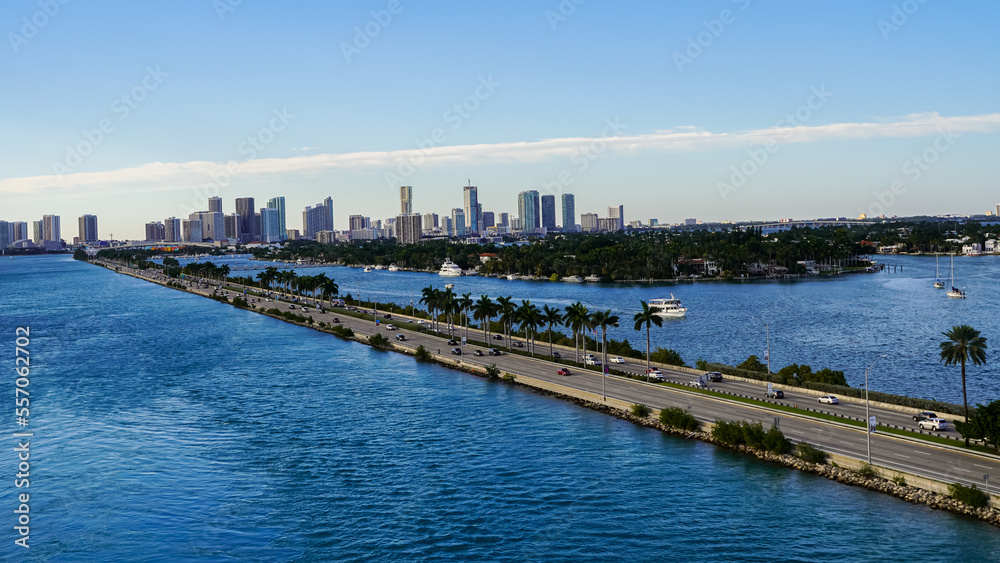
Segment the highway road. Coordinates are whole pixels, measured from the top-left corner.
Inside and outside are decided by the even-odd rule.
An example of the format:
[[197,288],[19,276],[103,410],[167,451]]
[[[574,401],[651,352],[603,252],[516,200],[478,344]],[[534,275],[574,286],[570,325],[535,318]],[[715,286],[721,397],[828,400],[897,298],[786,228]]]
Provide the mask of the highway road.
[[[572,376],[557,375],[557,370],[566,366],[542,357],[531,358],[508,353],[503,348],[501,356],[488,356],[488,348],[468,345],[462,348],[462,362],[484,366],[494,364],[503,371],[523,375],[628,402],[644,404],[654,408],[679,407],[689,411],[700,421],[758,421],[767,429],[776,421],[784,434],[794,442],[807,441],[829,452],[861,460],[868,459],[865,429],[734,401],[690,389],[645,382],[617,376],[603,376],[598,372],[571,367]],[[877,432],[871,435],[871,462],[876,465],[923,476],[943,482],[983,485],[985,475],[1000,476],[1000,457],[981,454],[958,448]],[[447,344],[447,338],[419,331],[386,328],[395,320],[407,320],[397,314],[391,319],[381,319],[377,328],[374,322],[331,311],[321,314],[309,305],[309,314],[316,321],[333,322],[335,318],[361,336],[381,332],[391,340],[398,334],[403,334],[406,340],[396,343],[413,348],[423,344],[428,350],[448,355],[453,346]],[[783,404],[815,407],[864,420],[864,405],[843,402],[838,405],[819,405],[814,397],[786,388]],[[731,380],[710,384],[712,389],[763,398],[765,385]],[[910,414],[873,407],[872,414],[878,417],[879,422],[915,428]],[[683,372],[663,370],[669,380],[680,383],[693,381],[697,376]],[[617,370],[644,373],[645,363],[613,364]],[[255,307],[288,309],[289,303],[260,300],[252,303]],[[192,289],[210,295],[214,289],[212,282],[205,284],[190,283]],[[156,272],[129,271],[133,275],[156,277]],[[536,350],[548,354],[548,345],[537,344]],[[294,313],[302,314],[301,305],[296,305]],[[462,332],[460,327],[455,335],[460,341]],[[473,355],[476,350],[483,351],[483,357]],[[563,357],[572,357],[562,350]]]

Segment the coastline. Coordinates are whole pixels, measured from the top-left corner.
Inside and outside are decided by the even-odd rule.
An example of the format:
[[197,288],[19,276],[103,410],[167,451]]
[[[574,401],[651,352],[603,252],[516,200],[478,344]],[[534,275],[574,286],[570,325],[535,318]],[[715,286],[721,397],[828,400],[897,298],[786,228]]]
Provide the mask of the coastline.
[[[943,494],[947,484],[918,475],[905,473],[888,468],[872,465],[882,476],[863,476],[856,470],[862,466],[861,460],[830,453],[833,464],[811,464],[791,455],[777,455],[740,446],[732,447],[713,438],[709,432],[713,424],[701,422],[701,430],[692,432],[663,425],[656,418],[658,411],[654,409],[651,417],[637,418],[629,412],[630,403],[612,398],[602,398],[589,392],[513,373],[513,383],[543,394],[551,395],[570,402],[641,425],[686,438],[695,438],[710,444],[720,446],[770,462],[823,476],[835,481],[891,495],[906,501],[976,518],[1000,527],[1000,513],[991,508],[975,508]],[[431,352],[432,361],[439,365],[483,377],[490,377],[483,366],[445,355]],[[173,279],[164,282],[131,272],[117,270],[110,266],[94,261],[87,262],[108,270],[211,299],[211,293],[181,286]],[[261,308],[247,308],[247,310],[307,328],[335,335],[330,329],[318,326],[313,323],[300,322],[272,314]],[[908,481],[922,485],[900,485],[885,477],[890,474],[903,474]],[[390,342],[387,350],[413,356],[414,350]],[[355,334],[347,338],[363,344],[369,344],[366,336]],[[118,265],[122,269],[128,266]]]

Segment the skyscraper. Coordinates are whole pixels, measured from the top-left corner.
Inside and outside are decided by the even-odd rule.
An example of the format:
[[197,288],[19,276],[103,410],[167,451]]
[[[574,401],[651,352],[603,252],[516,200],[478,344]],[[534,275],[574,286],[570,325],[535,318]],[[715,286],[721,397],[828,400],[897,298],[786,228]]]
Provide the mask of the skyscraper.
[[598,217],[596,213],[584,213],[580,215],[581,219],[581,228],[582,232],[593,232],[598,230]]
[[239,217],[239,242],[246,243],[255,240],[257,234],[254,229],[255,223],[255,216],[254,198],[250,197],[246,198],[236,198],[236,213]]
[[501,212],[500,215],[499,227],[510,227],[510,218],[509,213],[505,212]]
[[360,215],[349,215],[349,230],[354,231],[364,229],[369,227],[370,222],[370,218]]
[[0,220],[0,250],[4,249],[14,241],[13,236],[13,223],[9,223],[6,221]]
[[280,235],[279,240],[286,240],[286,217],[285,198],[282,196],[270,198],[267,204],[267,208],[272,208],[278,210],[278,221],[280,228]]
[[495,226],[495,216],[494,212],[482,212],[482,227],[484,231],[489,228]]
[[79,238],[81,242],[94,242],[99,240],[98,235],[97,217],[94,215],[86,214],[78,218]]
[[61,238],[60,216],[52,215],[44,215],[42,221],[42,241],[48,241],[59,242]]
[[471,234],[480,232],[479,217],[478,188],[475,186],[471,186],[471,181],[469,185],[463,187],[464,201],[463,213],[465,220],[466,233]]
[[202,227],[200,219],[187,219],[185,220],[181,220],[182,241],[187,242],[203,242],[202,231]]
[[401,215],[408,215],[413,213],[412,198],[412,186],[400,186],[401,211]]
[[429,213],[423,215],[423,230],[429,232],[433,231],[434,229],[438,228],[439,224],[439,219],[437,213]]
[[260,208],[261,226],[261,240],[269,243],[281,241],[284,234],[281,228],[280,215],[278,208]]
[[12,242],[29,238],[28,223],[23,221],[21,222],[13,222],[13,233]]
[[33,235],[32,239],[33,243],[37,245],[41,245],[44,239],[44,234],[43,221],[33,221]]
[[402,215],[396,216],[395,228],[397,244],[413,244],[418,243],[422,235],[422,220],[420,214],[414,214]]
[[540,210],[539,193],[535,190],[529,190],[518,193],[518,215],[521,221],[521,227],[524,232],[533,233],[541,226],[540,221]]
[[541,226],[547,231],[556,229],[556,218],[555,195],[543,195],[541,198]]
[[467,232],[467,224],[464,210],[460,208],[453,208],[452,211],[453,236],[466,236]]
[[240,241],[240,223],[241,217],[237,214],[233,213],[224,216],[224,233],[226,238],[233,241]]
[[203,212],[190,213],[189,219],[196,219],[201,222],[202,238],[204,240],[220,241],[226,239],[225,228],[225,215],[220,212]]
[[145,224],[145,240],[157,242],[164,240],[165,232],[164,224],[162,222],[149,222]]
[[562,201],[562,230],[568,232],[572,232],[576,231],[575,198],[573,194],[563,193],[561,197]]
[[180,242],[182,239],[181,220],[179,218],[171,217],[164,220],[164,242]]
[[623,230],[624,226],[624,218],[623,205],[608,207],[608,216],[613,219],[617,219],[617,230]]
[[221,197],[216,196],[208,198],[208,211],[221,213],[223,212],[222,205],[222,201]]
[[330,231],[334,231],[333,208],[333,201],[331,197],[327,197],[322,203],[318,204],[314,207],[306,207],[303,213],[303,228],[302,237],[308,239],[315,239],[318,231],[326,230]]

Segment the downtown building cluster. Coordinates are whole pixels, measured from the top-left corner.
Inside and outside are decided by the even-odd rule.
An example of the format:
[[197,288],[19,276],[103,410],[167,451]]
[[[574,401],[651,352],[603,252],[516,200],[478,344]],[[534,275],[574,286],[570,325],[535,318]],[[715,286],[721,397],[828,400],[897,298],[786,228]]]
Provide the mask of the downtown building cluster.
[[[60,215],[44,215],[41,220],[31,221],[31,230],[27,221],[12,221],[0,220],[0,250],[12,249],[29,250],[61,250],[67,244],[62,238]],[[79,235],[73,238],[72,242],[74,246],[99,242],[97,219],[96,215],[86,214],[78,218]]]

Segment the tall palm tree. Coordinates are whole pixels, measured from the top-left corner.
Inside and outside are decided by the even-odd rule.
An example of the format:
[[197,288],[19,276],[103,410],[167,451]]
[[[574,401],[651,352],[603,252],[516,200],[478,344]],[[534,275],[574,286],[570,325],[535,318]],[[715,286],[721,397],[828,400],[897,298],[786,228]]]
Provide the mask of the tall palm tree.
[[541,311],[533,304],[526,300],[521,300],[521,306],[517,308],[516,316],[525,335],[528,340],[528,348],[529,354],[533,356],[534,352],[534,334],[537,329],[543,322]]
[[332,298],[339,294],[339,288],[337,283],[332,279],[328,279],[320,286],[322,297],[327,300],[332,309]]
[[458,300],[458,305],[464,316],[464,322],[463,324],[466,338],[468,339],[468,315],[469,309],[474,302],[471,298],[471,293],[464,293]]
[[642,311],[635,314],[633,319],[635,323],[634,328],[637,331],[641,330],[642,326],[645,325],[646,331],[646,368],[647,382],[649,381],[650,373],[650,327],[652,323],[658,327],[662,327],[662,318],[655,314],[654,310],[649,307],[647,302],[641,301],[642,307]]
[[509,352],[511,348],[510,329],[516,318],[516,308],[510,295],[506,297],[498,297],[496,303],[496,311],[500,316],[500,321],[503,326],[506,343]]
[[421,289],[422,296],[419,302],[427,307],[428,313],[431,317],[431,327],[434,331],[434,324],[436,320],[436,313],[440,299],[439,297],[440,291],[431,286]]
[[[987,346],[986,338],[981,336],[979,331],[968,325],[959,325],[942,334],[949,339],[940,344],[940,358],[946,365],[957,364],[961,365],[961,377],[966,423],[969,419],[968,404],[966,388],[966,363],[971,360],[976,366],[985,363]],[[969,445],[969,439],[966,435],[965,441],[967,448]]]
[[276,280],[278,273],[278,269],[274,267],[267,267],[264,271],[257,276],[261,283],[261,289],[270,289],[270,285]]
[[554,325],[561,325],[565,319],[558,308],[554,308],[544,304],[542,311],[542,317],[545,323],[548,327],[548,333],[550,349],[550,356],[553,355],[552,330]]
[[454,338],[454,321],[453,323],[454,314],[460,311],[456,296],[451,288],[446,288],[444,292],[441,295],[441,303],[442,311],[446,316],[446,321],[448,324],[449,336]]
[[602,334],[601,342],[602,346],[602,368],[606,370],[607,362],[607,346],[606,331],[609,326],[617,327],[619,322],[619,317],[612,314],[611,310],[595,312],[592,318],[595,327],[601,328]]
[[565,320],[566,325],[570,327],[573,332],[576,357],[576,362],[579,363],[580,359],[579,335],[584,331],[584,326],[589,313],[588,309],[579,301],[566,307]]
[[494,313],[494,304],[490,298],[486,295],[482,295],[479,299],[472,304],[473,318],[482,321],[482,325],[484,334],[484,342],[489,343],[488,331],[491,319]]
[[227,264],[220,267],[218,271],[219,275],[223,278],[223,285],[225,285],[228,277],[231,271],[230,266]]

